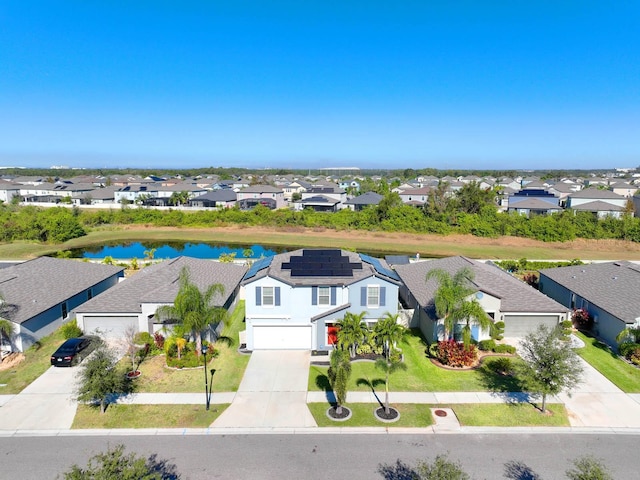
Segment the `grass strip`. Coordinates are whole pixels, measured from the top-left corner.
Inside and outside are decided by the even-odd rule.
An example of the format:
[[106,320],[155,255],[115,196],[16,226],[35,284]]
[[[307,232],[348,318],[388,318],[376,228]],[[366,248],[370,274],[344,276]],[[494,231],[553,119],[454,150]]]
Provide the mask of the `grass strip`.
[[577,331],[576,335],[586,343],[584,348],[576,349],[576,353],[624,392],[627,393],[640,393],[640,369],[633,366],[620,359],[609,347],[596,339]]
[[544,414],[535,406],[529,403],[515,403],[511,404],[460,404],[450,405],[462,426],[481,426],[514,427],[553,426],[570,426],[565,406],[561,404],[547,404],[548,413]]
[[308,406],[319,427],[426,427],[430,426],[433,423],[429,405],[415,404],[406,404],[390,405],[400,412],[400,419],[392,423],[383,422],[377,419],[374,415],[374,410],[380,407],[379,405],[370,403],[366,404],[358,403],[349,404],[348,407],[352,412],[352,417],[345,421],[335,421],[328,418],[326,412],[330,405],[326,403],[309,403]]
[[107,429],[130,428],[207,428],[227,408],[229,404],[213,404],[208,412],[203,405],[178,405],[174,404],[164,405],[135,405],[113,404],[108,407],[105,413],[101,414],[99,408],[86,405],[79,405],[71,428],[76,429]]

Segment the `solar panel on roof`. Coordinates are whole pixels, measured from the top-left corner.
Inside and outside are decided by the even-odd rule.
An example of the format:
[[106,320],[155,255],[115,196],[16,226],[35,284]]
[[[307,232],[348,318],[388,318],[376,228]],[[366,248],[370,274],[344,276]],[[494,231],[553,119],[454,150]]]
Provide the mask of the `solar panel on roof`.
[[291,270],[291,277],[336,277],[353,276],[353,270],[362,268],[361,263],[352,263],[349,257],[342,254],[342,250],[330,249],[304,249],[300,255],[290,257],[289,262],[283,262],[282,267],[283,270]]
[[361,259],[365,262],[373,266],[373,267],[378,273],[395,280],[400,280],[400,279],[396,272],[390,269],[383,267],[379,259],[363,254],[359,254]]
[[260,259],[253,263],[251,267],[245,275],[244,278],[245,280],[253,277],[260,271],[268,267],[273,259],[274,257],[270,256]]

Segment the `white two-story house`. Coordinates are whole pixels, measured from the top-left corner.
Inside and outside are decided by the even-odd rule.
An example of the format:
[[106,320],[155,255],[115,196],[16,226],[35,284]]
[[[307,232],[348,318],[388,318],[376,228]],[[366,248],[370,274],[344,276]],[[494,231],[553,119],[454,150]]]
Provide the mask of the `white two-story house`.
[[332,349],[335,342],[336,324],[348,312],[359,314],[365,312],[364,320],[369,324],[374,324],[387,313],[396,314],[398,310],[398,295],[400,280],[384,261],[365,255],[337,249],[303,249],[266,258],[255,263],[246,274],[242,282],[245,290],[246,308],[246,330],[244,334],[247,349],[302,349],[326,351]]

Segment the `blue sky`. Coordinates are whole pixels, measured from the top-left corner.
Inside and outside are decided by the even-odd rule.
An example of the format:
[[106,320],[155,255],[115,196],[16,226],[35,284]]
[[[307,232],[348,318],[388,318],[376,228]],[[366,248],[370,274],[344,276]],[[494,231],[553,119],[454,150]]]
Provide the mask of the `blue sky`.
[[0,4],[0,165],[45,166],[56,164],[91,167],[193,167],[220,166],[304,168],[351,165],[363,168],[607,168],[640,165],[640,2],[540,1],[314,1],[118,1],[61,1],[3,0]]

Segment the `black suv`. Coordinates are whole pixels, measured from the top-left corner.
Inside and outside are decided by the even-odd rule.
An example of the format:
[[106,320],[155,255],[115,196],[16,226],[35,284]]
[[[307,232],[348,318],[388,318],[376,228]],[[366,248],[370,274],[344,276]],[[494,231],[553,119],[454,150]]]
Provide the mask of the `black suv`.
[[99,340],[97,337],[86,336],[66,340],[55,352],[51,357],[51,365],[56,366],[71,366],[76,365],[79,363],[95,349]]

